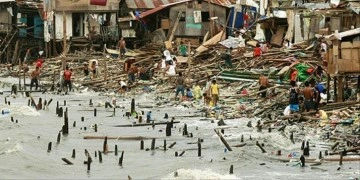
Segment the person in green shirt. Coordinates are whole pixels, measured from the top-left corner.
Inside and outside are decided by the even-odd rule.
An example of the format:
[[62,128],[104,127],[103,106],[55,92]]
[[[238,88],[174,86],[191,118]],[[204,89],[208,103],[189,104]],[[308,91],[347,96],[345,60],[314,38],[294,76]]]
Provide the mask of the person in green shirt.
[[188,56],[188,52],[187,47],[181,40],[179,47],[178,47],[180,55],[184,57],[187,57]]

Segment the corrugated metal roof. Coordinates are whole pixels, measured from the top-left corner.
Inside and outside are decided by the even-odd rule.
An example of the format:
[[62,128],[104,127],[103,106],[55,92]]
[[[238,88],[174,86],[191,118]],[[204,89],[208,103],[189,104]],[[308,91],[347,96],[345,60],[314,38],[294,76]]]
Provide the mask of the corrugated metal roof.
[[[151,9],[159,7],[163,5],[167,6],[169,4],[185,2],[187,2],[190,0],[125,0],[126,4],[127,4],[128,8],[133,9]],[[236,2],[236,0],[204,0],[206,1],[220,6],[229,7],[235,4]]]

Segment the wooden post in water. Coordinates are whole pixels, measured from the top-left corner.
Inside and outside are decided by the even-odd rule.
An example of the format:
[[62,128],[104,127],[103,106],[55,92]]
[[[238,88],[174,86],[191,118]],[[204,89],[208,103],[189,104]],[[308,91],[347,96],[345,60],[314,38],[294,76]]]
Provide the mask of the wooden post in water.
[[178,157],[178,152],[176,151],[175,153],[175,157]]
[[130,111],[132,115],[135,111],[135,99],[133,98],[131,102],[131,111]]
[[339,165],[342,166],[343,164],[343,152],[340,152],[340,156]]
[[199,142],[197,143],[198,147],[198,157],[201,157],[201,143]]
[[300,158],[301,163],[301,167],[305,167],[305,157],[302,155]]
[[[170,123],[167,123],[166,126],[166,136],[171,136],[171,127]],[[140,117],[141,117],[141,116],[140,115]]]
[[7,97],[5,97],[5,104],[7,104]]
[[94,117],[98,116],[97,115],[97,109],[95,107],[94,112]]
[[93,103],[91,98],[89,101],[89,106],[93,106]]
[[[28,102],[28,106],[31,106],[31,100],[29,98]],[[56,109],[56,114],[58,110],[59,109]]]
[[166,139],[164,139],[164,151],[168,150],[166,148]]
[[66,106],[66,100],[64,100],[64,106]]
[[75,158],[76,153],[75,150],[76,149],[73,149],[72,154],[72,156],[70,157]]
[[230,168],[229,174],[233,174],[233,165],[231,165]]
[[140,150],[143,150],[144,148],[144,141],[142,139],[140,142]]
[[99,159],[99,163],[102,163],[102,155],[101,151],[98,151]]
[[155,150],[155,138],[153,138],[151,144],[151,150]]
[[57,100],[56,110],[56,114],[59,115],[59,102]]
[[168,148],[172,148],[176,143],[177,142],[173,142],[173,144],[172,142]]
[[188,124],[184,124],[183,131],[183,136],[188,136],[187,125]]
[[320,161],[323,157],[322,156],[322,152],[320,150],[319,155],[319,156]]
[[107,137],[106,135],[104,140],[103,147],[103,152],[106,153],[108,152],[108,146],[107,141]]
[[87,170],[90,171],[91,161],[92,161],[90,156],[88,156],[87,165]]
[[73,127],[76,127],[76,121],[73,122]]
[[50,152],[52,148],[52,142],[50,142],[49,141],[48,146],[47,152]]
[[185,152],[186,151],[182,151],[179,155],[179,156],[183,156],[183,155]]
[[118,147],[119,146],[115,145],[115,156],[119,155],[118,154]]
[[57,138],[57,143],[59,144],[60,143],[61,135],[59,131]]
[[245,136],[241,135],[241,142],[244,142],[244,137]]
[[95,132],[97,132],[97,128],[98,128],[97,124],[95,124],[94,127]]
[[124,152],[123,150],[119,159],[119,166],[122,166],[123,164],[123,160]]
[[66,111],[64,113],[64,124],[63,135],[67,135],[69,130],[68,119],[68,112],[66,108]]
[[95,159],[97,156],[97,151],[95,151],[94,153]]
[[81,121],[84,122],[84,117],[81,117]]

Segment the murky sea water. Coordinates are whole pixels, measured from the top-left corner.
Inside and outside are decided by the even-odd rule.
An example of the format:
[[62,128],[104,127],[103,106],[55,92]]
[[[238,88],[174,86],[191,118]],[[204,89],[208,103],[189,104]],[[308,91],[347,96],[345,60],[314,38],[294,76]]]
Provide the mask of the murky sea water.
[[[134,179],[293,179],[346,179],[359,178],[360,170],[360,162],[345,162],[338,171],[338,162],[327,162],[315,168],[308,165],[303,168],[298,166],[296,162],[284,163],[276,159],[285,158],[291,153],[295,154],[297,161],[301,154],[300,147],[303,139],[310,139],[311,146],[309,158],[316,159],[320,150],[324,151],[331,143],[319,141],[320,135],[315,132],[307,131],[306,136],[296,136],[294,145],[288,138],[288,130],[282,136],[278,131],[268,132],[257,132],[255,128],[250,128],[246,126],[249,120],[256,124],[257,119],[239,119],[225,120],[226,126],[224,135],[230,145],[241,144],[240,139],[243,134],[246,146],[237,148],[233,146],[233,151],[228,151],[214,132],[214,128],[218,128],[217,123],[203,117],[178,117],[197,114],[196,109],[186,108],[182,106],[166,106],[162,108],[140,108],[136,106],[136,111],[151,111],[155,122],[170,121],[163,118],[165,113],[179,121],[172,130],[172,137],[165,137],[165,125],[133,127],[114,127],[123,124],[131,124],[137,121],[134,117],[127,118],[123,116],[130,108],[131,95],[125,98],[117,97],[117,104],[123,107],[116,109],[116,115],[112,118],[112,109],[107,109],[102,105],[107,101],[111,101],[111,97],[101,96],[97,93],[83,92],[84,93],[74,92],[66,96],[48,94],[32,93],[36,103],[40,97],[44,100],[54,99],[48,109],[37,111],[31,107],[27,106],[28,98],[20,96],[15,98],[7,97],[11,105],[5,105],[4,98],[10,94],[5,92],[0,98],[0,110],[9,110],[10,114],[0,115],[0,179],[128,179],[128,175]],[[102,155],[103,160],[100,164],[98,157],[95,157],[95,152],[103,149],[103,139],[84,140],[84,136],[132,137],[140,136],[149,138],[156,138],[156,150],[152,151],[140,150],[140,140],[124,140],[108,139],[109,150],[113,151],[117,144],[120,153],[116,156],[113,152]],[[69,135],[61,137],[60,143],[56,143],[58,134],[64,122],[63,118],[57,116],[55,112],[57,100],[61,107],[68,108],[69,120]],[[154,105],[156,94],[147,94],[136,97],[136,104]],[[84,152],[86,148],[92,156],[91,170],[87,172],[87,167],[84,163],[87,159]],[[193,133],[193,138],[182,136],[182,128],[186,122],[189,133]],[[202,156],[198,158],[197,143],[198,138],[203,139],[202,145]],[[266,153],[262,153],[255,144],[256,140],[265,144]],[[169,144],[176,142],[174,147],[165,151],[163,149],[164,140]],[[122,151],[124,151],[123,167],[117,164]],[[60,158],[68,158],[74,165],[67,165]],[[147,139],[145,143],[145,148],[150,148],[151,139]],[[276,150],[282,150],[282,157],[275,156]],[[47,152],[48,142],[52,142],[52,150]],[[175,157],[175,152],[179,153],[186,151],[181,157]],[[230,165],[234,167],[234,174],[229,174]],[[89,107],[89,98],[93,101],[95,107]],[[73,149],[76,149],[76,158],[71,158]],[[98,133],[91,127],[98,123]],[[94,117],[93,108],[97,108],[97,116]],[[11,122],[11,116],[18,121],[18,123]],[[13,79],[3,79],[10,82],[18,82]],[[10,87],[3,86],[3,90],[10,90]],[[287,128],[299,129],[296,125]],[[75,120],[77,127],[72,127]],[[81,117],[86,118],[82,123]],[[177,171],[177,178],[173,175]],[[253,140],[249,140],[250,134]]]

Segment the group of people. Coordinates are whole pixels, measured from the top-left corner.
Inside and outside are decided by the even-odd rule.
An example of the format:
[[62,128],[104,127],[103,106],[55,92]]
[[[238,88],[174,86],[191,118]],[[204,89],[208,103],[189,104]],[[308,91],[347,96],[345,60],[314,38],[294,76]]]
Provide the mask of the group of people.
[[[202,98],[204,105],[209,106],[217,106],[217,104],[219,100],[220,90],[219,86],[216,81],[217,80],[211,80],[209,76],[208,78],[205,87],[204,86],[203,91],[199,83],[196,83],[192,91],[190,87],[185,87],[187,86],[181,72],[179,72],[176,81],[175,95],[175,99],[177,99],[179,94],[180,93],[181,93],[181,97],[180,99],[184,101],[190,100],[198,100]],[[186,88],[186,92],[185,94],[185,90]]]
[[291,87],[289,90],[289,105],[288,109],[285,114],[314,111],[318,111],[321,106],[325,104],[326,104],[327,96],[327,91],[321,83],[316,84],[316,81],[312,79],[308,82],[304,83],[305,87],[303,88],[298,88],[295,81],[291,81],[290,83]]

